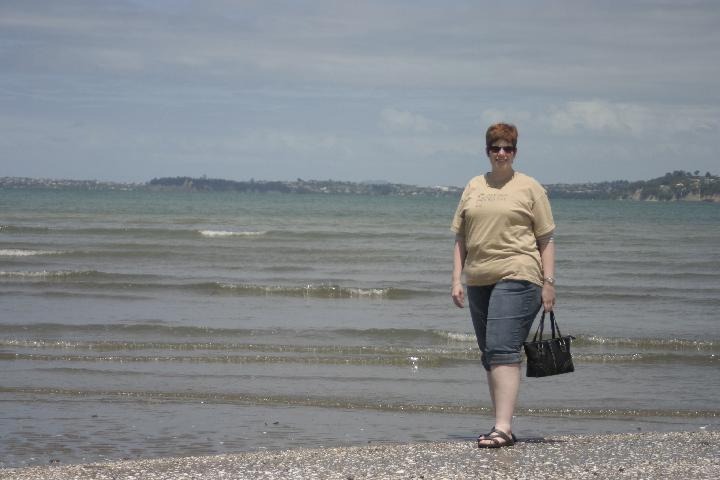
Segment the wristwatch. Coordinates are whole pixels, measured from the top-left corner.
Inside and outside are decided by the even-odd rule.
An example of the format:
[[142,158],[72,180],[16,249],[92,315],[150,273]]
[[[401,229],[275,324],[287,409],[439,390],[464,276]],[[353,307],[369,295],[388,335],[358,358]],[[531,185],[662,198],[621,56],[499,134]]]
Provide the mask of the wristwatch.
[[544,278],[544,282],[552,286],[556,285],[555,284],[555,278],[551,276]]

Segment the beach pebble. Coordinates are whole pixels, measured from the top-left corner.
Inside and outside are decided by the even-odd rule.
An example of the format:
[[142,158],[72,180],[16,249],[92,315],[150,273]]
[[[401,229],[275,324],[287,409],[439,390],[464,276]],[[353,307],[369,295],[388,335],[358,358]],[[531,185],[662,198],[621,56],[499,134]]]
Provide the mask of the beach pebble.
[[204,479],[240,479],[269,480],[295,478],[309,479],[374,480],[439,478],[446,479],[476,479],[481,471],[489,479],[539,479],[638,478],[647,479],[692,478],[698,480],[717,480],[720,476],[720,432],[703,430],[699,432],[653,433],[576,436],[558,436],[531,442],[519,442],[512,448],[477,450],[471,442],[453,442],[410,444],[388,444],[358,447],[272,451],[201,457],[169,458],[115,462],[111,463],[6,469],[0,469],[0,480],[47,480],[140,478],[149,480]]

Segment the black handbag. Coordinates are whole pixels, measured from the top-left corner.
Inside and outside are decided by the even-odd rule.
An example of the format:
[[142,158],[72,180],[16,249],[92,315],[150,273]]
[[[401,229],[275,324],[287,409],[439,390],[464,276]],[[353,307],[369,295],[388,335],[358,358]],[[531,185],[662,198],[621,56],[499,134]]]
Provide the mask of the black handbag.
[[552,333],[552,337],[548,339],[542,339],[546,311],[543,311],[539,324],[532,341],[523,343],[527,359],[527,368],[526,375],[529,377],[543,377],[573,372],[574,368],[570,348],[571,341],[576,338],[572,336],[562,336],[556,321],[554,312],[550,311],[550,320]]

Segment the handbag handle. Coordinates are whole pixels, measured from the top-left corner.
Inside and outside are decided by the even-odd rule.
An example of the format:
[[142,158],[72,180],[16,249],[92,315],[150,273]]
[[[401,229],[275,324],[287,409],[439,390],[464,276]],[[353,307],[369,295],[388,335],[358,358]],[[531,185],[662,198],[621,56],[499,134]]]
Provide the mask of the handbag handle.
[[551,311],[550,314],[552,333],[552,339],[556,338],[555,331],[557,331],[557,338],[561,338],[563,336],[562,335],[559,328],[559,324],[557,324],[554,313],[554,311]]
[[[550,320],[552,336],[551,338],[553,339],[562,337],[559,327],[556,321],[554,311],[550,311]],[[542,340],[542,338],[544,327],[544,323],[546,312],[544,309],[538,326],[532,340],[535,343],[538,339],[538,335],[540,340]],[[557,330],[557,336],[555,335]]]

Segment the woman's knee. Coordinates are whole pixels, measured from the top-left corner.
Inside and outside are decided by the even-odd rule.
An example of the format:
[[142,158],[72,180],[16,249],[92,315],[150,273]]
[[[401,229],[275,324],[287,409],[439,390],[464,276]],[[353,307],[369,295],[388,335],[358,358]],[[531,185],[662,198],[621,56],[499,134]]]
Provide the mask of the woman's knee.
[[539,309],[539,287],[528,282],[512,282],[500,282],[493,291],[493,298],[491,298],[486,321],[485,338],[485,347],[483,351],[483,366],[488,370],[495,365],[511,365],[520,363],[522,344],[527,339],[534,319]]

